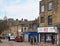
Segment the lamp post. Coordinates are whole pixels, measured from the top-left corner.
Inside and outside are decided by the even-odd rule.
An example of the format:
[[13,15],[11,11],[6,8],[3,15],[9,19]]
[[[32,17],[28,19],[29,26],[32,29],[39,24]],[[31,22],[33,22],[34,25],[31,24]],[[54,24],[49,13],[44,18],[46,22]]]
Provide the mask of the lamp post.
[[18,24],[17,27],[17,37],[19,35],[18,30]]
[[18,19],[16,19],[17,29],[17,36],[19,36],[18,29]]
[[11,22],[10,25],[10,32],[8,33],[11,33]]

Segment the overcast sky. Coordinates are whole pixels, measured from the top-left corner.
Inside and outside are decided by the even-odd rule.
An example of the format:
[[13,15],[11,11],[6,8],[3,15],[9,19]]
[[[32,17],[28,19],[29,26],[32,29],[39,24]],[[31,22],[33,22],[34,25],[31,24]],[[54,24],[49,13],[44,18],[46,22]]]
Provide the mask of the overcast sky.
[[8,17],[6,18],[12,18],[17,19],[18,17],[19,20],[23,18],[25,19],[32,20],[33,20],[39,16],[39,1],[41,0],[0,0],[0,19],[3,19],[5,15],[6,16]]

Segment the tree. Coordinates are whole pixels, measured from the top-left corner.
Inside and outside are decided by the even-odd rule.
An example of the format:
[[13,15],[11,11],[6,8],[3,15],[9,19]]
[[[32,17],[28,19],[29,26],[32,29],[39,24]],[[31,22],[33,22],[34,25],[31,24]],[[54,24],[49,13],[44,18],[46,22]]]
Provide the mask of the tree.
[[4,31],[8,29],[9,29],[9,25],[8,25],[6,20],[3,21],[3,19],[0,23],[0,34]]

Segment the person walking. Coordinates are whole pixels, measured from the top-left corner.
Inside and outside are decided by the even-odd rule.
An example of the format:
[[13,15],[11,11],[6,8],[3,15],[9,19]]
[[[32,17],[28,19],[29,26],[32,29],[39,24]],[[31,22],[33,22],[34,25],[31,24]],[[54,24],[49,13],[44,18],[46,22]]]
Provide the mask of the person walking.
[[10,36],[8,36],[8,40],[10,41]]
[[30,42],[32,45],[33,43],[33,37],[31,37]]

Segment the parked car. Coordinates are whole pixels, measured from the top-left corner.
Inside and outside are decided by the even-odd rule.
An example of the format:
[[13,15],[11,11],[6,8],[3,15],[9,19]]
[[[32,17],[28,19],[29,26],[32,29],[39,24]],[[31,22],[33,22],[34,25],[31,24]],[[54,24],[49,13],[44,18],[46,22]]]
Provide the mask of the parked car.
[[11,38],[8,40],[13,41],[15,40],[15,37],[13,36],[8,36]]
[[16,42],[23,42],[23,37],[21,36],[17,36],[15,39]]
[[0,35],[0,39],[5,39],[5,37],[1,36]]

